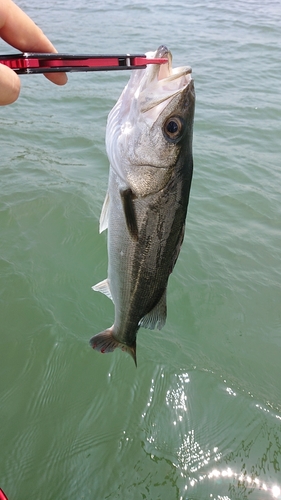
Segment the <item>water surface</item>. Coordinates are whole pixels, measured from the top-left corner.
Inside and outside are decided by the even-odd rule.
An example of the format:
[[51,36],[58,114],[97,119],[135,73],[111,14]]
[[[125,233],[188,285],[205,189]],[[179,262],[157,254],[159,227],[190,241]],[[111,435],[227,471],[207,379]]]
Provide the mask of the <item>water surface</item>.
[[[106,236],[98,234],[98,218],[107,186],[108,166],[104,143],[107,116],[129,78],[128,72],[72,74],[65,88],[57,88],[41,76],[22,76],[22,94],[15,104],[0,109],[0,277],[0,485],[11,500],[123,499],[170,500],[244,499],[257,500],[281,498],[281,367],[281,299],[280,116],[281,112],[280,69],[280,2],[226,2],[144,1],[93,3],[69,0],[50,1],[46,4],[18,0],[18,4],[39,24],[61,52],[100,53],[147,52],[165,43],[173,53],[174,65],[192,65],[197,97],[194,136],[194,172],[184,244],[168,288],[168,321],[162,332],[140,329],[138,336],[138,369],[122,351],[104,357],[89,349],[88,338],[112,324],[114,309],[109,299],[92,291],[90,287],[107,276]],[[1,52],[15,52],[0,42]]]

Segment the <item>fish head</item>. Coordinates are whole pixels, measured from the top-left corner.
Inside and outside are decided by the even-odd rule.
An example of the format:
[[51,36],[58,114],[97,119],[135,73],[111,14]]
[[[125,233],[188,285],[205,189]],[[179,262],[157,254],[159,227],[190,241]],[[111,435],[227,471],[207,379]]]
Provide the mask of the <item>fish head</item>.
[[113,170],[118,177],[121,188],[130,188],[136,196],[145,196],[151,193],[157,192],[164,187],[169,180],[175,168],[183,168],[183,162],[178,161],[179,157],[183,158],[191,154],[195,100],[194,87],[190,67],[172,68],[172,56],[170,52],[165,46],[160,46],[156,52],[150,52],[145,55],[150,58],[167,58],[168,62],[164,64],[148,65],[146,69],[134,70],[128,83],[108,117],[106,140],[107,153]]

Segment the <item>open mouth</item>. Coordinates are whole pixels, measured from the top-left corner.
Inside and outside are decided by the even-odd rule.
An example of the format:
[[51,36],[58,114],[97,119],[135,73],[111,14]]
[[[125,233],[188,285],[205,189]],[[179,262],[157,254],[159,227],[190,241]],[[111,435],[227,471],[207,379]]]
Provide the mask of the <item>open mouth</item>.
[[[153,120],[165,107],[173,97],[185,91],[192,81],[191,75],[192,71],[191,67],[187,66],[172,68],[172,55],[166,46],[162,45],[155,51],[146,53],[147,58],[164,58],[168,61],[163,64],[151,64],[145,69],[140,69],[133,72],[129,81],[119,99],[118,103],[109,116],[111,117],[117,114],[122,122],[133,122],[137,113],[146,113],[145,118]],[[147,112],[151,110],[149,117]]]
[[172,53],[164,46],[160,46],[154,54],[153,52],[153,57],[158,58],[167,58],[168,62],[164,64],[154,66],[144,77],[146,80],[146,84],[142,85],[142,89],[138,95],[140,106],[140,111],[144,113],[161,104],[162,109],[167,105],[167,101],[185,90],[193,78],[191,76],[192,71],[191,67],[187,66],[182,67],[172,68]]
[[[172,81],[186,75],[191,75],[192,71],[191,67],[187,66],[184,67],[172,68],[172,55],[166,46],[162,45],[156,50],[154,57],[157,58],[164,58],[168,59],[168,62],[159,66],[158,75],[158,81],[163,80]],[[187,84],[190,79],[190,77],[185,80]]]

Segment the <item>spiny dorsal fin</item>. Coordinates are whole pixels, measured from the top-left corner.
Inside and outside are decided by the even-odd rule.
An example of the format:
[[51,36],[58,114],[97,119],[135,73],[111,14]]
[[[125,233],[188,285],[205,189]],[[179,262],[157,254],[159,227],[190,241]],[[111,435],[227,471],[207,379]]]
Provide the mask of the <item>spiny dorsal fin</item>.
[[133,201],[135,197],[135,196],[131,189],[129,187],[128,189],[121,191],[120,192],[121,197],[127,226],[129,232],[133,239],[136,241],[138,240],[138,230],[136,217],[134,204]]

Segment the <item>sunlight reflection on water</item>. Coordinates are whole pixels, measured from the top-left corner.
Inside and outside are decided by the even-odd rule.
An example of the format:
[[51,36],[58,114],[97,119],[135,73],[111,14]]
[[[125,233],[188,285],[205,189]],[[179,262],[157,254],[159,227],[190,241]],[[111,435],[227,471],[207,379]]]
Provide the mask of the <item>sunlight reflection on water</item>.
[[[198,477],[200,479],[190,478],[189,485],[186,485],[185,489],[188,490],[192,489],[198,482],[203,482],[205,478],[216,481],[220,479],[233,479],[236,483],[238,487],[242,487],[246,490],[252,490],[262,491],[267,494],[268,498],[281,499],[281,488],[277,485],[270,485],[261,480],[257,477],[252,476],[234,472],[230,467],[229,467],[220,471],[217,469],[213,469],[209,474],[205,474]],[[230,497],[224,496],[216,496],[210,493],[210,497],[214,500],[228,499]],[[180,498],[183,500],[183,497]]]
[[[210,499],[215,500],[233,500],[242,494],[244,498],[257,498],[257,495],[263,494],[263,498],[281,499],[281,488],[276,481],[271,483],[269,476],[263,479],[264,467],[259,461],[272,459],[260,450],[255,470],[245,458],[249,453],[255,453],[256,434],[249,429],[247,432],[248,423],[244,421],[240,431],[242,440],[245,432],[245,446],[242,450],[238,447],[236,451],[226,454],[223,444],[204,446],[206,442],[214,444],[216,438],[211,427],[208,427],[208,407],[202,408],[202,416],[207,418],[202,430],[193,427],[192,416],[195,402],[192,392],[197,393],[198,388],[194,386],[194,373],[183,372],[178,374],[173,374],[169,386],[165,391],[165,407],[170,415],[170,436],[163,438],[160,434],[158,428],[159,423],[155,420],[150,425],[150,434],[147,438],[147,442],[152,446],[150,454],[152,460],[156,460],[163,450],[173,455],[172,465],[178,470],[181,477],[185,483],[182,489],[189,497],[193,494],[197,495],[201,487],[207,492]],[[239,391],[233,389],[224,378],[222,390],[223,397],[229,413],[221,420],[219,425],[234,426],[231,420],[232,410],[229,406],[229,395],[234,404],[237,399],[241,403]],[[147,408],[141,417],[151,419],[153,397],[157,397],[157,379],[168,378],[161,369],[152,382],[147,403]],[[279,417],[257,403],[253,406],[259,410],[258,414],[270,413],[272,417]],[[226,488],[231,496],[222,496],[215,493],[217,489]],[[241,455],[242,459],[242,465],[239,471],[238,459]],[[218,406],[218,411],[223,411],[223,404]],[[226,444],[226,449],[237,446]],[[246,403],[251,405],[251,399],[247,399]],[[187,499],[186,495],[179,497],[183,500]],[[170,452],[174,442],[175,450]],[[231,461],[231,465],[226,465],[226,461]]]

